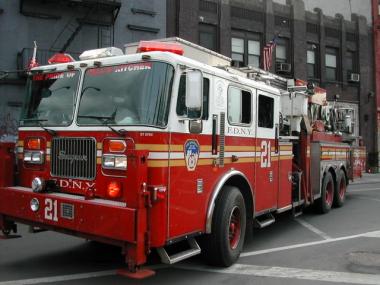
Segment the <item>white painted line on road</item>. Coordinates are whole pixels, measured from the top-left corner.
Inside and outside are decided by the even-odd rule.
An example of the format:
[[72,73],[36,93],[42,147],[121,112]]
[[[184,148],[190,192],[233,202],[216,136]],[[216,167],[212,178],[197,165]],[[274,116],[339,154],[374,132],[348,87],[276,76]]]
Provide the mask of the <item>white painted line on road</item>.
[[116,274],[116,270],[110,270],[106,271],[102,271],[86,273],[82,273],[76,274],[66,275],[47,277],[36,278],[19,280],[6,281],[0,282],[0,285],[17,285],[36,284],[47,283],[58,282],[76,280],[92,278],[108,276],[114,275]]
[[227,274],[246,275],[251,276],[264,277],[279,278],[294,279],[329,282],[336,283],[358,284],[373,285],[380,285],[380,280],[379,275],[344,272],[327,271],[296,268],[279,267],[261,266],[241,264],[236,264],[228,268],[219,269],[208,267],[203,267],[187,265],[178,265],[174,268],[207,272]]
[[331,237],[322,231],[302,219],[299,218],[294,220],[299,223],[301,225],[309,230],[314,233],[326,240],[331,239]]
[[355,192],[353,193],[358,192],[366,192],[375,191],[379,191],[380,193],[380,188],[376,188],[360,189],[354,189],[350,190],[350,187],[347,192],[350,193]]
[[240,256],[242,257],[246,257],[260,255],[275,252],[284,251],[299,248],[329,243],[353,239],[365,237],[373,237],[373,235],[380,235],[380,229],[379,231],[375,231],[354,235],[340,237],[336,238],[332,238],[324,240],[317,241],[298,244],[291,245],[287,246],[273,248],[242,253]]
[[370,201],[380,202],[380,199],[372,198],[360,197],[356,197],[356,199],[358,199]]

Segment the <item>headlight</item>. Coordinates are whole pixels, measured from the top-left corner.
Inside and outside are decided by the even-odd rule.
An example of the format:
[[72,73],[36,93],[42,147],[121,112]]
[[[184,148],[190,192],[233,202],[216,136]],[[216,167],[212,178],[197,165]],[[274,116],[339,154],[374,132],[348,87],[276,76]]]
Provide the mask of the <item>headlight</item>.
[[43,164],[44,160],[44,155],[42,151],[25,151],[24,154],[24,162],[30,163],[33,164]]
[[33,212],[37,212],[38,211],[40,206],[39,204],[39,200],[37,198],[33,198],[30,202],[30,207]]
[[118,156],[116,157],[115,158],[115,168],[120,169],[127,169],[127,157],[125,156]]
[[43,179],[39,177],[35,177],[32,181],[32,186],[31,184],[33,192],[42,192],[44,189],[45,184]]
[[127,157],[124,155],[103,155],[103,157],[102,164],[103,168],[107,169],[126,170],[127,168]]

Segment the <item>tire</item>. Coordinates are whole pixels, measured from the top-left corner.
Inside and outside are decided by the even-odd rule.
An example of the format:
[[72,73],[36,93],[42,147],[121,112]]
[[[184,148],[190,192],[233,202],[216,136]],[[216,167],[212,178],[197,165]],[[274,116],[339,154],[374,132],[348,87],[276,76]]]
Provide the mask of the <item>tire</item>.
[[335,185],[334,180],[331,173],[327,172],[324,176],[322,183],[321,196],[322,197],[318,200],[317,207],[317,211],[322,214],[328,213],[330,210],[333,204],[334,198],[334,193]]
[[239,257],[243,247],[245,237],[246,225],[246,209],[244,199],[238,188],[231,186],[224,186],[220,195],[216,201],[212,223],[212,233],[208,235],[204,236],[203,242],[202,255],[206,262],[211,265],[223,267],[231,266]]
[[334,193],[334,201],[333,206],[336,207],[342,207],[345,201],[347,186],[347,182],[345,172],[341,169],[339,172],[339,176],[338,176],[336,185]]

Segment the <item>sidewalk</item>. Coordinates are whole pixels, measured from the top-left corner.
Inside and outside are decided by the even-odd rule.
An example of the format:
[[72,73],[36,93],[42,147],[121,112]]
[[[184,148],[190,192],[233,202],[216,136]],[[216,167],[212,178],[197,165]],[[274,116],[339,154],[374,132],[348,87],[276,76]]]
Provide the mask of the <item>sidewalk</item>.
[[350,181],[350,185],[367,184],[371,184],[380,183],[380,173],[363,173],[363,177],[359,179],[355,179],[355,181],[353,182]]

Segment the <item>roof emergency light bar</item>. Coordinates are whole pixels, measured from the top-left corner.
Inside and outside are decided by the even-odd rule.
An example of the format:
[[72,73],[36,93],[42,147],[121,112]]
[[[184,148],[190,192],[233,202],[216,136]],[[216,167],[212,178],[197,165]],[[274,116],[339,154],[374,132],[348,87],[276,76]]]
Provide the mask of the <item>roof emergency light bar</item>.
[[181,44],[172,42],[168,42],[148,41],[140,41],[140,42],[137,48],[137,53],[148,52],[154,51],[169,52],[174,53],[179,55],[183,55],[184,54],[184,50]]
[[48,61],[49,64],[54,64],[65,63],[74,62],[75,60],[72,56],[66,53],[57,53],[53,55]]
[[121,49],[114,47],[108,47],[106,48],[97,49],[89,50],[85,51],[79,56],[80,60],[87,60],[100,58],[109,57],[125,55]]

